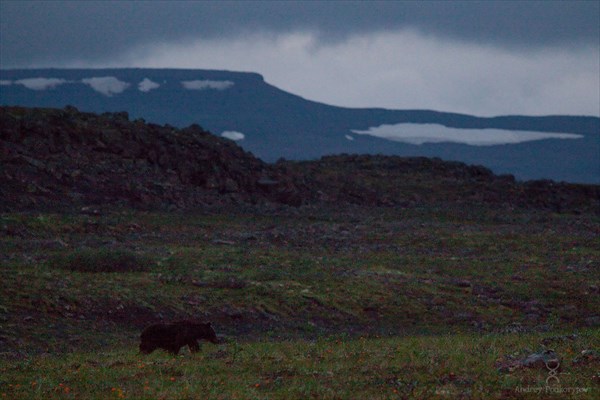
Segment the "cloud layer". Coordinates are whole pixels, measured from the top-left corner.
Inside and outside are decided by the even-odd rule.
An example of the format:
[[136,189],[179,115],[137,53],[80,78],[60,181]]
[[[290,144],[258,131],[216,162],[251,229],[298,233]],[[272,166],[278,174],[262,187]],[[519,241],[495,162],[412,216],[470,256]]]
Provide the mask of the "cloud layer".
[[466,144],[476,146],[486,146],[508,144],[512,144],[547,139],[579,139],[584,137],[582,135],[562,133],[551,133],[524,131],[513,131],[494,129],[465,129],[451,128],[436,124],[419,124],[404,123],[400,124],[390,125],[385,124],[377,127],[372,127],[367,130],[352,130],[354,134],[369,135],[394,141],[418,145],[426,143],[441,143],[446,142]]
[[[307,98],[332,104],[352,107],[421,108],[481,115],[522,114],[573,114],[600,115],[600,1],[426,1],[391,1],[181,2],[31,1],[1,0],[0,5],[0,68],[57,67],[177,67],[252,71],[262,73],[269,83]],[[124,90],[105,82],[101,85],[104,94],[112,95]],[[197,90],[225,88],[196,82]],[[148,82],[137,86],[142,91],[156,89]]]
[[140,47],[113,65],[154,67],[209,68],[255,71],[263,74],[267,81],[283,89],[310,99],[336,105],[352,107],[378,107],[398,109],[431,109],[487,116],[509,114],[549,115],[554,114],[600,115],[600,49],[592,47],[568,49],[560,48],[545,48],[527,52],[460,42],[444,41],[412,31],[396,31],[357,36],[342,42],[322,44],[313,33],[296,32],[274,37],[259,35],[219,40],[199,40],[182,44],[165,43]]
[[593,46],[598,46],[600,35],[598,20],[600,5],[597,1],[507,1],[503,0],[403,1],[348,1],[344,2],[322,1],[241,1],[237,2],[177,1],[136,2],[91,0],[83,2],[64,0],[1,0],[0,5],[0,36],[2,40],[2,67],[37,66],[42,62],[54,65],[77,61],[97,62],[110,60],[136,46],[163,41],[179,43],[201,38],[205,40],[230,39],[258,32],[273,36],[295,32],[312,32],[323,42],[345,41],[354,36],[409,29],[431,36],[466,42],[514,48]]

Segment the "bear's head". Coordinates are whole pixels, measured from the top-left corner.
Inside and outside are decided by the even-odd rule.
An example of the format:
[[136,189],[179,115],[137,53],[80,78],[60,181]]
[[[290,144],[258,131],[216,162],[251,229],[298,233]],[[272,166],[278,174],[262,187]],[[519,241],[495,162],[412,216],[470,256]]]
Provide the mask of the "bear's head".
[[194,333],[197,337],[211,342],[215,344],[219,343],[217,336],[210,322],[206,323],[198,323],[194,324]]

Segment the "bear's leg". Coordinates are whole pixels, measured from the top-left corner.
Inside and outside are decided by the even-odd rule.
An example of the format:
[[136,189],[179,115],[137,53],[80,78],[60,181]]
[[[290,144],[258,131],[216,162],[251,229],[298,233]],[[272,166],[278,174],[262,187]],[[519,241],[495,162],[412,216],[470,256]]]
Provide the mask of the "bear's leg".
[[156,346],[155,346],[150,343],[142,342],[139,347],[141,353],[142,352],[144,354],[149,354],[153,352],[156,348]]
[[195,353],[200,351],[200,347],[197,341],[196,340],[192,340],[187,343],[191,353]]

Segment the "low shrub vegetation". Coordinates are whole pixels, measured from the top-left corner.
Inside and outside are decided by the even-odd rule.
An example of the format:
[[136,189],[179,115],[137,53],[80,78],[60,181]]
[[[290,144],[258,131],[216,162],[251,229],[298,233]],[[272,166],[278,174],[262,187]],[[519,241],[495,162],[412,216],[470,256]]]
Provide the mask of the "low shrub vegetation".
[[128,250],[120,249],[93,249],[79,249],[72,252],[56,254],[49,259],[48,264],[50,268],[58,268],[76,272],[98,273],[107,272],[133,272],[146,271],[150,269],[152,262],[150,258]]

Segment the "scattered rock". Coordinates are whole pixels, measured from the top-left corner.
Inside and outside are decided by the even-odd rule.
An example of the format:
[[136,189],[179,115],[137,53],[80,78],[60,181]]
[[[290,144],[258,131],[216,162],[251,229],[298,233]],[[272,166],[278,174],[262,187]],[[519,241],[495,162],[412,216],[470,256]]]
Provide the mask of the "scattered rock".
[[259,237],[254,233],[239,233],[241,234],[237,235],[238,238],[243,241],[255,241],[259,239]]
[[244,317],[244,313],[240,310],[236,308],[234,308],[230,306],[226,306],[221,309],[222,313],[228,317],[235,320],[238,319],[243,319]]
[[440,384],[446,384],[451,383],[455,385],[468,386],[472,386],[475,382],[475,380],[470,378],[457,375],[455,373],[451,372],[446,375],[442,377],[438,380]]
[[454,279],[452,283],[456,286],[463,288],[467,288],[472,286],[471,282],[469,280],[463,279]]
[[[182,300],[186,302],[188,304],[194,306],[198,306],[205,303],[208,299],[204,296],[200,295],[196,295],[194,296],[182,296]],[[193,281],[194,284],[197,281]]]
[[235,245],[236,243],[234,241],[221,239],[215,239],[211,241],[213,244],[228,245]]
[[257,182],[258,185],[264,187],[271,187],[275,186],[279,184],[279,181],[265,177],[261,177]]
[[537,353],[533,353],[524,358],[517,357],[513,355],[506,355],[496,362],[495,365],[499,372],[505,373],[509,373],[519,369],[526,368],[549,369],[555,369],[560,370],[561,360],[559,356],[552,350],[547,350]]
[[481,298],[487,299],[496,300],[500,298],[500,289],[497,287],[493,287],[475,284],[472,287],[472,294]]
[[560,343],[569,341],[573,341],[577,340],[579,336],[576,334],[572,334],[570,335],[554,336],[542,339],[542,344],[545,346],[556,343]]
[[101,214],[101,213],[98,209],[87,206],[81,207],[80,212],[80,213],[84,215],[88,215],[97,216]]
[[600,365],[600,354],[597,350],[585,349],[576,357],[572,361],[574,365],[581,365],[596,364]]
[[461,322],[470,321],[474,320],[475,317],[473,313],[466,311],[464,312],[460,312],[456,314],[455,315],[453,320],[457,322]]
[[576,319],[579,315],[579,311],[577,307],[573,305],[568,305],[561,307],[559,310],[561,318],[565,320],[571,321]]
[[542,369],[547,368],[553,368],[554,365],[560,365],[560,360],[558,356],[554,351],[550,350],[546,350],[540,353],[535,353],[528,355],[525,359],[521,360],[522,366],[528,368],[538,368]]
[[532,321],[534,322],[538,321],[542,318],[540,314],[534,313],[529,313],[525,315],[525,319],[529,320],[527,321]]
[[525,327],[520,323],[516,322],[513,322],[501,329],[501,333],[524,333],[528,331],[529,329]]

